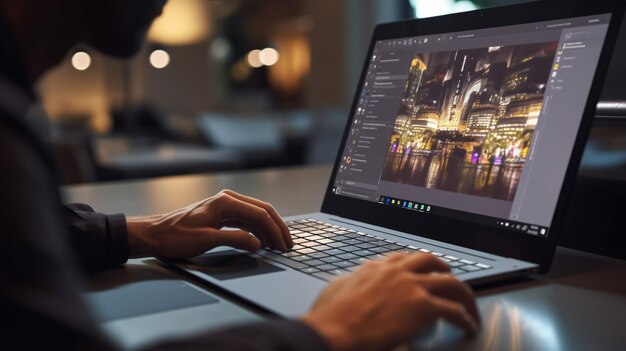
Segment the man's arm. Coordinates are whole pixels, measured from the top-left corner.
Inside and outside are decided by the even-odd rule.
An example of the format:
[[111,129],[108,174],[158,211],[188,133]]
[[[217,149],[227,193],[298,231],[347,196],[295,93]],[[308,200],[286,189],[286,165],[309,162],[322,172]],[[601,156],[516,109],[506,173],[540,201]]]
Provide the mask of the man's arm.
[[[178,259],[196,256],[218,246],[228,246],[253,252],[262,247],[286,250],[294,245],[286,225],[272,206],[259,200],[229,190],[225,190],[216,195],[185,207],[168,213],[141,217],[126,217],[121,214],[108,215],[96,212],[87,204],[70,204],[63,207],[71,243],[84,270],[94,272],[113,267],[126,262],[129,257],[148,257],[153,256]],[[242,228],[242,230],[220,230],[225,226]]]
[[69,204],[64,206],[64,212],[71,243],[82,267],[88,272],[95,272],[117,266],[126,262],[129,254],[128,240],[125,215],[120,214],[107,215],[95,212],[90,206],[83,204]]

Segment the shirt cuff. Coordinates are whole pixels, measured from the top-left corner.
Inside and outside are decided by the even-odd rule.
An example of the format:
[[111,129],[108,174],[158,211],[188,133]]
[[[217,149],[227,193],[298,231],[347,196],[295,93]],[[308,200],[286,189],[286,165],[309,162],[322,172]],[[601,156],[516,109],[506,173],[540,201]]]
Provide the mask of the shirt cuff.
[[108,255],[107,259],[109,267],[123,264],[127,262],[129,254],[129,249],[127,229],[126,218],[123,214],[106,215],[106,221],[108,229]]

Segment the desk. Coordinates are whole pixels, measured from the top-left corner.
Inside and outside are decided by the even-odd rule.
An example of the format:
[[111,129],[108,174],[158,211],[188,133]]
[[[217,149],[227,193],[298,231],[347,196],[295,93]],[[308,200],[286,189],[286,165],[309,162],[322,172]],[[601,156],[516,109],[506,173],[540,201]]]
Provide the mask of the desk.
[[[438,325],[418,342],[423,349],[438,350],[622,350],[626,341],[626,262],[559,247],[550,274],[480,288],[477,293],[484,326],[480,336],[471,340],[463,340],[459,333],[443,324]],[[168,211],[181,207],[227,188],[270,201],[283,216],[319,210],[330,171],[328,166],[265,170],[253,172],[237,172],[212,175],[198,175],[162,178],[151,180],[72,186],[63,189],[67,201],[89,203],[102,212],[123,212],[131,215],[148,214]],[[130,269],[115,270],[99,274],[91,278],[91,286],[101,289],[138,280],[151,275],[181,277],[152,264],[146,264],[147,260],[131,260]]]

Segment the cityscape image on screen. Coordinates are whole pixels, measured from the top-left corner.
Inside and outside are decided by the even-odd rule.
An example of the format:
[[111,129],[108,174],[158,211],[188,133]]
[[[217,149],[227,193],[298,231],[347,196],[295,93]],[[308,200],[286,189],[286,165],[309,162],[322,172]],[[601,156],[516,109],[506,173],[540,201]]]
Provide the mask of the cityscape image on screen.
[[393,129],[381,180],[509,201],[513,200],[526,159],[532,147],[533,135],[538,124],[547,84],[557,79],[560,59],[556,42],[540,43],[416,54],[408,68],[408,78]]

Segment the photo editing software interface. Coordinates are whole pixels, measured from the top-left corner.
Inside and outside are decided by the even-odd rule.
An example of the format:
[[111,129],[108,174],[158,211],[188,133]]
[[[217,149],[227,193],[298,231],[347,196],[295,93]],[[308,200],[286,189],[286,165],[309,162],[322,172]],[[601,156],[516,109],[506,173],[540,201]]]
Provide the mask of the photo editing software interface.
[[547,237],[610,20],[610,14],[460,32],[376,41],[370,58],[333,186],[333,194],[370,201],[425,215],[446,216],[540,237]]

